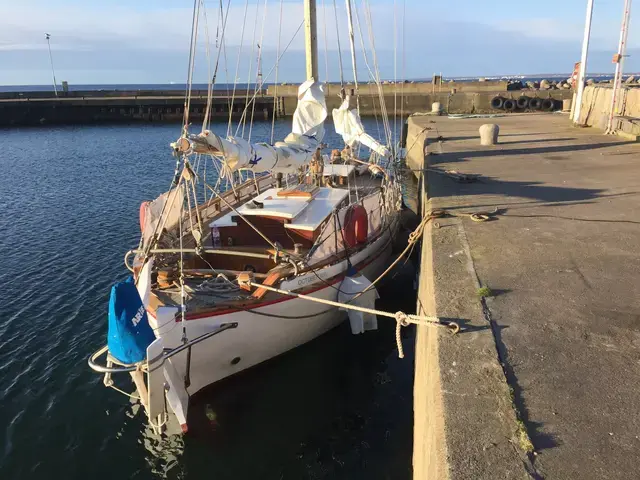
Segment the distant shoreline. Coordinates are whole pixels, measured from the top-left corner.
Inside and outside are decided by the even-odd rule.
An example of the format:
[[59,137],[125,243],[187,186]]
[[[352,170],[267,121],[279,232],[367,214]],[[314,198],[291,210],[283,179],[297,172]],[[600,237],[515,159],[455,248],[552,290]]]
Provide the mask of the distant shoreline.
[[[185,84],[172,83],[144,84],[73,84],[69,83],[69,91],[90,91],[107,90],[111,91],[126,90],[170,90],[183,91],[187,88]],[[443,75],[443,83],[452,80],[458,82],[478,81],[481,77],[488,81],[497,81],[501,80],[512,81],[539,81],[543,79],[554,80],[570,78],[571,73],[556,73],[552,74],[527,74],[476,76],[464,76],[448,77]],[[53,85],[0,85],[0,92],[18,92],[53,91]],[[598,81],[612,79],[613,73],[591,73],[586,76]],[[256,84],[238,83],[235,89],[254,89]],[[213,89],[220,90],[233,89],[233,84],[216,84]],[[431,78],[416,78],[407,80],[414,83],[431,82]],[[199,83],[192,86],[193,90],[207,90],[207,84]],[[633,75],[637,77],[640,73],[624,73],[623,78]],[[265,83],[263,87],[270,87],[274,83]],[[332,84],[339,84],[339,82],[328,82]],[[286,82],[290,85],[297,82]],[[58,86],[59,91],[63,88]],[[394,80],[384,80],[392,82]]]

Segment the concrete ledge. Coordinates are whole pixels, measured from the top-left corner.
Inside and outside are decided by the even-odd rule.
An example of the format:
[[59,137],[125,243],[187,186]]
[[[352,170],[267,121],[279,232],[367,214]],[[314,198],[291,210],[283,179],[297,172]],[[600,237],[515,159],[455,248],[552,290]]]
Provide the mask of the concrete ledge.
[[[422,243],[417,311],[429,315],[437,314],[441,319],[451,319],[460,323],[464,330],[454,337],[444,329],[419,326],[416,340],[416,366],[414,388],[414,450],[413,463],[415,479],[522,479],[533,470],[526,452],[528,437],[514,410],[511,393],[499,360],[491,323],[485,315],[482,302],[476,294],[478,282],[462,222],[457,218],[440,220],[438,229],[431,222],[425,230]],[[429,176],[421,173],[428,164],[424,150],[430,126],[428,116],[409,120],[407,142],[408,164],[420,178],[423,213],[440,208],[438,199],[428,199]]]

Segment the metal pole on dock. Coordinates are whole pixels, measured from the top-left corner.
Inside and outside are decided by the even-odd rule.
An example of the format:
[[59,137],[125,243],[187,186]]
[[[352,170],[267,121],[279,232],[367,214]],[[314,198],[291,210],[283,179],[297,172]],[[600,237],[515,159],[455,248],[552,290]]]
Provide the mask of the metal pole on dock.
[[48,45],[48,49],[50,60],[52,72],[53,80],[53,84],[55,96],[58,97],[54,67],[53,62],[51,49],[50,42],[50,38],[51,34],[45,33],[45,37],[47,41]]
[[613,61],[616,65],[612,93],[611,106],[608,119],[606,133],[614,133],[613,124],[614,117],[619,114],[618,107],[621,99],[622,91],[622,78],[624,63],[624,59],[626,55],[627,41],[629,27],[631,4],[633,0],[625,0],[623,17],[622,22],[618,49],[617,54],[613,56]]
[[573,122],[577,123],[580,117],[582,100],[585,84],[585,77],[587,64],[587,60],[590,36],[593,11],[594,0],[587,0],[587,6],[586,19],[584,33],[582,49],[581,61],[577,84],[577,92],[573,117]]
[[306,61],[306,72],[307,80],[313,79],[319,81],[318,72],[317,43],[317,30],[316,7],[316,0],[305,0],[304,5],[304,19],[305,39]]

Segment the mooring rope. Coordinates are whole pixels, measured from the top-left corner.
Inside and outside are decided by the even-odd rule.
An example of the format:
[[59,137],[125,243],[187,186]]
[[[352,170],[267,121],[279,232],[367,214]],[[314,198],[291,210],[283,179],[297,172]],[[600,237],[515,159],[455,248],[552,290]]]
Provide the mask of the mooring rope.
[[456,334],[459,330],[459,325],[454,322],[443,323],[437,316],[430,316],[409,314],[399,311],[395,313],[388,312],[381,310],[358,306],[326,299],[319,298],[293,292],[249,281],[248,285],[283,295],[296,297],[301,299],[345,309],[352,310],[395,319],[396,323],[396,338],[398,349],[399,358],[404,358],[404,354],[400,334],[401,327],[411,324],[449,328]]

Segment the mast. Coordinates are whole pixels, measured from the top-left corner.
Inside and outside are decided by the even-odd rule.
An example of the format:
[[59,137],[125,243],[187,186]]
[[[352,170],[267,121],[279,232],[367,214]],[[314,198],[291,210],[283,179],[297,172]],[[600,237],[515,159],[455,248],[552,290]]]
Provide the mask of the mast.
[[304,0],[304,7],[305,39],[306,65],[306,72],[307,80],[313,79],[319,81],[318,72],[317,43],[317,30],[316,7],[316,0]]
[[349,40],[350,44],[352,65],[354,77],[354,84],[358,114],[360,111],[359,97],[358,90],[357,70],[356,59],[355,46],[353,25],[351,7],[351,0],[346,0],[346,7],[348,22]]

